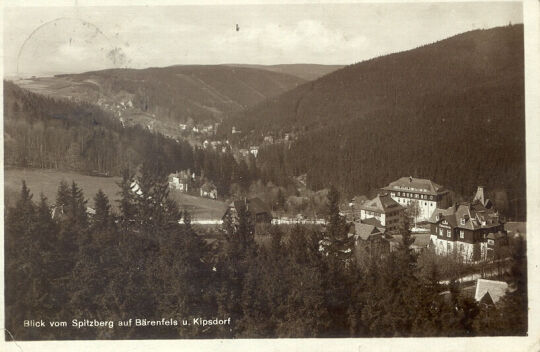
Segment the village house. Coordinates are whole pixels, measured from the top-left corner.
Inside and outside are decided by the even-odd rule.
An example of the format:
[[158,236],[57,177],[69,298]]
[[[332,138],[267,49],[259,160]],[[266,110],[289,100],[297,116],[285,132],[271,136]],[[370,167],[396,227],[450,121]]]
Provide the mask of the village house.
[[445,255],[453,253],[457,253],[466,261],[474,261],[490,259],[494,257],[495,252],[498,248],[507,244],[507,233],[498,213],[493,207],[487,208],[488,203],[482,204],[482,200],[475,197],[472,202],[466,202],[458,203],[446,209],[436,209],[429,220],[431,228],[431,241],[435,247],[435,252],[439,255]]
[[370,255],[374,255],[379,257],[390,252],[390,243],[388,239],[385,235],[385,229],[381,226],[377,226],[377,224],[370,224],[358,222],[354,222],[352,228],[351,227],[352,233],[349,234],[354,237],[354,242],[356,247],[360,247]]
[[245,157],[244,158],[249,156],[250,152],[249,150],[245,149],[239,149],[239,151],[238,151],[241,157]]
[[237,200],[230,203],[221,219],[224,220],[229,216],[230,216],[236,226],[238,222],[237,208],[245,206],[247,210],[250,214],[255,224],[256,223],[266,223],[270,224],[273,218],[272,213],[269,207],[259,198],[253,198],[249,199]]
[[256,157],[257,157],[259,151],[259,147],[257,146],[251,146],[249,152]]
[[190,185],[192,180],[192,176],[189,170],[184,170],[171,174],[168,177],[169,187],[174,190],[177,190],[186,193],[189,191]]
[[131,184],[130,187],[131,191],[137,195],[140,196],[142,196],[143,193],[139,185],[138,181],[134,180]]
[[206,182],[201,186],[200,191],[200,196],[203,197],[213,199],[217,199],[217,189],[215,185],[211,182]]
[[389,194],[379,194],[374,198],[363,203],[359,206],[360,210],[360,221],[363,223],[367,223],[371,218],[375,220],[388,231],[395,231],[400,229],[403,224],[404,211],[404,207],[399,204],[394,200],[393,200]]
[[418,212],[415,218],[416,221],[427,221],[437,208],[445,208],[450,206],[452,202],[452,192],[437,184],[430,180],[411,177],[402,177],[396,181],[392,182],[387,186],[382,189],[387,191],[394,200],[404,207],[414,206],[418,205]]

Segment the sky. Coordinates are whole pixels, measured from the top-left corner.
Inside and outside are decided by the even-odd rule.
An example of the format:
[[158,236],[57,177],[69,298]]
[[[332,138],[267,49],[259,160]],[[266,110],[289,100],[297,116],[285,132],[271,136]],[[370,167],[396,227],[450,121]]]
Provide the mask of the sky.
[[4,76],[42,76],[63,73],[73,73],[115,67],[139,68],[188,64],[219,64],[230,63],[263,64],[312,63],[325,64],[351,64],[377,56],[410,49],[471,30],[523,22],[522,5],[518,2],[414,3],[379,3],[263,5],[150,6],[120,6],[4,7],[3,42]]

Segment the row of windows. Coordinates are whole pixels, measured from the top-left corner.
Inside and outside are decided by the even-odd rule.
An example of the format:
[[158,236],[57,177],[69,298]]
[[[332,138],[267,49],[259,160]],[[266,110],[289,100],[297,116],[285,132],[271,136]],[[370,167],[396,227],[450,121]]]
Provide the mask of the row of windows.
[[[428,196],[428,195],[414,193],[404,192],[397,192],[397,195],[399,197],[406,197],[419,199],[430,200],[434,200],[434,196],[432,195]],[[395,193],[391,193],[392,198],[393,197],[396,195]]]
[[[404,199],[398,198],[398,202],[407,205],[411,204],[411,200],[409,199]],[[424,207],[425,206],[428,206],[428,202],[423,202]],[[422,202],[419,202],[419,205],[422,205]]]
[[[461,243],[457,245],[459,246],[457,247],[459,252],[465,252],[465,245]],[[451,242],[447,242],[447,252],[453,251],[452,250],[452,244]],[[440,251],[443,252],[444,252],[444,246],[443,242],[440,242],[439,245]]]
[[[444,237],[445,231],[445,229],[439,228],[439,235],[443,237]],[[451,231],[450,229],[446,229],[446,237],[451,237],[452,232]],[[460,239],[464,239],[464,231],[462,230],[460,230],[459,235]]]

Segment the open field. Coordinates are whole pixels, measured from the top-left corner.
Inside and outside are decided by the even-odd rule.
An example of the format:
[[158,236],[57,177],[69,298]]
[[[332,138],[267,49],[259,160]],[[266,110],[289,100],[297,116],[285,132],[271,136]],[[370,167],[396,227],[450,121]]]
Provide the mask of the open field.
[[[83,190],[89,206],[93,206],[93,198],[97,191],[101,188],[109,198],[113,207],[116,207],[116,200],[118,200],[118,194],[119,188],[116,183],[121,179],[117,177],[102,177],[83,175],[74,172],[53,170],[39,169],[6,168],[4,171],[4,187],[5,201],[6,205],[13,205],[20,190],[21,186],[21,181],[24,179],[34,196],[35,201],[39,200],[39,194],[42,193],[48,198],[49,203],[53,203],[55,199],[58,186],[61,180],[65,180],[69,183],[75,181]],[[180,208],[188,210],[194,219],[220,219],[224,212],[226,207],[224,202],[177,193],[171,195],[177,202]]]

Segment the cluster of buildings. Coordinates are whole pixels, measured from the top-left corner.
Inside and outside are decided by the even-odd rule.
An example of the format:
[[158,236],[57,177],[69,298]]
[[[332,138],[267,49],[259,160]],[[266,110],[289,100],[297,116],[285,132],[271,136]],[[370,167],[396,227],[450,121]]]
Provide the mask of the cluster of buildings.
[[376,198],[355,197],[351,203],[353,218],[353,224],[350,235],[355,237],[356,244],[365,246],[369,249],[383,250],[387,249],[391,250],[398,242],[400,231],[408,227],[407,219],[411,218],[415,224],[414,232],[424,232],[423,235],[416,236],[412,248],[418,250],[432,245],[437,255],[456,254],[465,261],[472,262],[494,258],[499,247],[507,245],[508,239],[503,220],[491,201],[486,197],[484,187],[479,186],[475,195],[471,201],[453,203],[453,192],[429,180],[410,177],[403,177],[382,188]]
[[202,144],[203,149],[207,149],[205,150],[211,149],[215,151],[221,151],[222,153],[226,153],[232,151],[232,148],[228,140],[224,141],[213,141],[205,140]]
[[245,198],[240,200],[236,200],[230,203],[225,211],[224,215],[221,217],[224,221],[229,217],[232,221],[233,225],[238,225],[239,221],[238,216],[238,210],[242,207],[249,212],[250,215],[254,224],[271,224],[273,218],[271,210],[266,203],[259,198],[255,197],[256,198]]
[[217,199],[218,197],[217,187],[211,181],[207,181],[203,179],[198,179],[195,174],[188,170],[183,170],[178,172],[170,174],[168,177],[168,180],[170,189],[184,193],[197,194],[197,193],[202,197],[213,199]]

